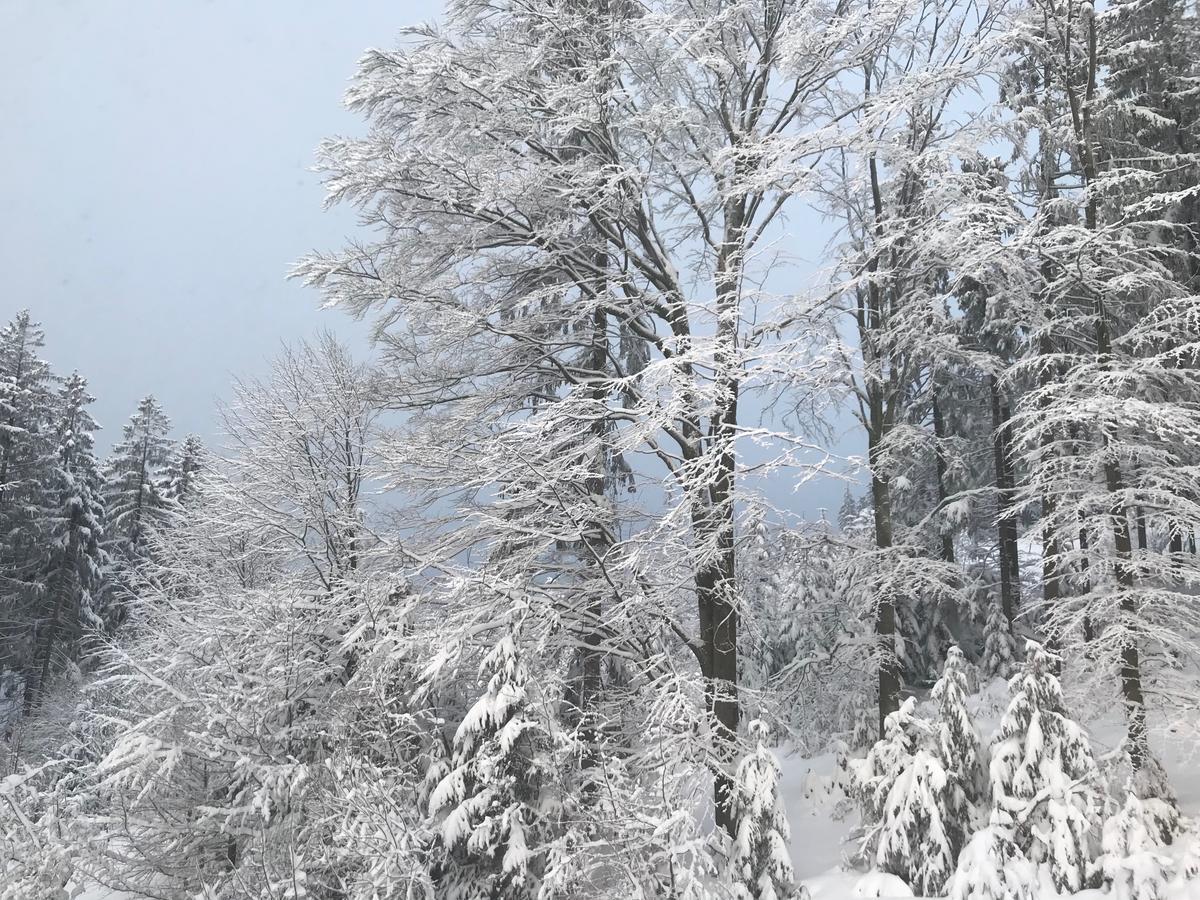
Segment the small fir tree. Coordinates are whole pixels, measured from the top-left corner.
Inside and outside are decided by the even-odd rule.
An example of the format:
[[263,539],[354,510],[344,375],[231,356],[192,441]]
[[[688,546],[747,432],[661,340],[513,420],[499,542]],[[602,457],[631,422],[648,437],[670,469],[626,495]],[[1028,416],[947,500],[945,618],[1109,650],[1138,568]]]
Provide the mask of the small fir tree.
[[1145,801],[1130,789],[1121,808],[1103,823],[1102,854],[1099,861],[1099,866],[1115,900],[1160,900],[1165,896],[1172,875],[1173,860],[1164,853],[1161,827],[1155,808],[1156,800]]
[[540,782],[547,766],[545,755],[548,734],[531,713],[530,678],[518,647],[517,628],[509,629],[483,659],[480,671],[487,680],[486,691],[467,712],[454,733],[452,756],[443,776],[429,795],[428,806],[436,831],[430,873],[440,896],[450,900],[509,900],[536,897],[540,864],[540,836],[546,825],[540,805]]
[[948,900],[1034,900],[1037,896],[1037,877],[1035,868],[1013,839],[1011,829],[999,824],[991,824],[977,831],[960,854],[956,871],[948,886]]
[[1098,773],[1086,733],[1067,713],[1060,684],[1051,669],[1056,658],[1035,641],[1026,645],[1026,661],[1021,672],[1010,683],[1014,695],[1003,717],[992,750],[990,774],[995,816],[1003,824],[1013,826],[1016,843],[1032,861],[1047,865],[1057,891],[1078,891],[1090,883],[1098,831],[1100,800],[1096,784]]
[[984,648],[981,662],[983,670],[989,675],[1002,678],[1010,678],[1015,665],[1016,649],[1011,626],[1003,612],[1002,604],[999,597],[989,593],[987,598],[986,615],[984,630]]
[[199,435],[187,434],[169,464],[162,480],[162,494],[170,501],[181,506],[187,506],[194,498],[198,488],[197,480],[203,467],[204,447]]
[[973,825],[974,809],[983,794],[985,782],[981,741],[966,703],[968,688],[967,662],[957,646],[949,648],[942,676],[933,688],[931,696],[939,708],[936,735],[938,754],[947,774],[943,818],[949,828],[952,849],[955,859],[966,842]]
[[756,749],[742,760],[737,769],[734,808],[736,828],[730,859],[734,896],[740,900],[782,900],[798,896],[788,849],[790,833],[786,815],[778,789],[780,770],[773,754],[765,744],[769,729],[761,720],[753,720],[748,727],[751,737],[756,743]]
[[903,878],[917,892],[931,895],[940,893],[954,869],[953,828],[944,818],[950,781],[936,751],[931,726],[914,715],[915,698],[909,697],[885,721],[885,735],[853,769],[857,790],[863,803],[866,829],[862,845],[863,854],[873,867]]

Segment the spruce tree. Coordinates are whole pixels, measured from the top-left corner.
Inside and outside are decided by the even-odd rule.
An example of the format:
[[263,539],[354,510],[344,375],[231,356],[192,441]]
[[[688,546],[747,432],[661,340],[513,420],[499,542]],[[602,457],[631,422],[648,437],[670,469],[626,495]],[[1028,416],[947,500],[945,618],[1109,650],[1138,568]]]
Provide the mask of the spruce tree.
[[1011,625],[1004,613],[1001,599],[989,591],[985,594],[986,610],[986,618],[984,626],[984,645],[981,663],[984,671],[989,675],[1004,678],[1011,677],[1015,661],[1015,642],[1012,634]]
[[930,725],[915,715],[915,698],[909,697],[885,721],[885,738],[877,743],[863,760],[854,762],[852,772],[863,807],[865,832],[861,849],[872,867],[902,877],[918,894],[939,895],[954,870],[955,852],[953,841],[956,824],[946,820],[947,793],[952,784],[935,748]]
[[939,708],[936,735],[938,752],[947,776],[943,817],[947,824],[953,854],[955,858],[966,842],[972,828],[975,804],[982,798],[985,787],[982,746],[978,732],[966,704],[968,681],[967,662],[957,646],[949,648],[943,674],[932,690],[931,696]]
[[198,489],[197,480],[203,468],[205,449],[199,435],[188,433],[180,444],[176,453],[172,456],[161,481],[161,492],[164,497],[178,506],[185,507],[193,500]]
[[749,724],[750,735],[757,747],[739,763],[735,778],[734,816],[735,826],[730,862],[734,896],[740,900],[786,900],[797,895],[788,847],[790,833],[786,815],[778,789],[780,774],[778,763],[764,742],[768,735],[767,725],[758,719]]
[[164,472],[172,458],[173,442],[168,438],[171,423],[152,394],[141,401],[135,413],[124,427],[122,438],[113,449],[105,465],[103,494],[107,513],[107,528],[106,539],[109,551],[113,556],[127,564],[134,562],[144,554],[148,530],[161,519],[169,504],[162,485]]
[[44,579],[48,550],[54,538],[47,532],[54,453],[52,427],[58,402],[49,364],[39,356],[44,344],[44,333],[26,309],[0,330],[0,735],[20,710],[39,641],[39,627],[45,618],[47,595]]
[[96,424],[87,407],[95,399],[88,394],[86,381],[75,372],[64,383],[60,393],[57,422],[52,435],[57,448],[46,488],[47,504],[46,529],[49,557],[43,571],[45,597],[35,630],[35,645],[31,668],[25,680],[25,705],[30,710],[43,694],[56,650],[65,649],[67,659],[77,659],[80,651],[80,639],[85,628],[103,625],[98,605],[106,556],[101,547],[104,513],[99,497],[99,479],[93,451]]
[[518,631],[515,626],[506,630],[480,663],[487,689],[466,713],[455,731],[450,760],[427,801],[437,837],[431,850],[431,875],[439,896],[451,900],[515,900],[537,896],[542,834],[547,827],[541,807],[540,786],[545,773],[546,730],[533,714],[532,684],[518,645]]
[[1052,672],[1056,658],[1032,640],[1026,646],[1026,660],[1021,672],[1010,682],[1014,694],[1000,724],[992,750],[990,775],[995,815],[1000,823],[1013,828],[1015,842],[1033,862],[1046,865],[1058,891],[1077,891],[1090,884],[1098,834],[1100,799],[1096,784],[1098,773],[1086,733],[1067,713],[1059,681]]

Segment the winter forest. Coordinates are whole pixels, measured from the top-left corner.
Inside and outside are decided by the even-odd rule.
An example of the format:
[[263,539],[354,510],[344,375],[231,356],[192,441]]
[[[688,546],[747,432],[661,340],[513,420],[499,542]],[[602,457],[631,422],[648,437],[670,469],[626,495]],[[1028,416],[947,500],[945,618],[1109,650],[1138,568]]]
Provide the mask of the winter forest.
[[[990,900],[1076,896],[1172,900],[1200,895],[1200,18],[1191,0],[450,0],[437,23],[378,38],[393,49],[365,51],[345,100],[362,129],[318,148],[329,203],[358,216],[343,248],[319,248],[288,271],[327,312],[328,332],[282,348],[268,373],[236,380],[219,410],[220,440],[178,434],[155,396],[146,396],[101,455],[88,385],[39,324],[37,297],[0,330],[0,900],[485,900],[926,897]],[[833,478],[845,500],[827,513],[804,501],[806,485]],[[353,318],[370,327],[369,348],[334,337]]]

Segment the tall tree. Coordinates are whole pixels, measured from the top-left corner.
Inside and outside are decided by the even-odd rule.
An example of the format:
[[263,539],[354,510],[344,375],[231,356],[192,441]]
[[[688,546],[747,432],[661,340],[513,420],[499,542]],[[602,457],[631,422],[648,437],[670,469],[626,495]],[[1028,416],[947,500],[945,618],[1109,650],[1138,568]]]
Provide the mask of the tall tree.
[[[970,196],[971,179],[953,171],[949,160],[970,156],[989,129],[979,116],[964,126],[950,120],[955,98],[985,77],[995,49],[990,37],[999,23],[997,8],[928,0],[907,11],[862,60],[858,77],[861,87],[850,102],[846,117],[855,124],[848,146],[830,166],[826,203],[845,223],[837,260],[846,276],[839,287],[856,332],[858,358],[853,370],[857,414],[865,432],[874,522],[879,735],[883,736],[885,719],[900,706],[903,644],[914,637],[898,631],[898,613],[918,599],[936,603],[958,576],[950,564],[930,564],[922,535],[905,532],[897,495],[898,487],[915,483],[908,470],[913,457],[931,459],[942,449],[917,412],[936,407],[927,400],[936,381],[931,370],[950,343],[951,322],[943,280],[947,269],[957,277],[976,268],[963,258],[976,249],[962,240],[962,233],[976,230],[979,206]],[[929,506],[914,518],[925,518]]]
[[103,494],[107,515],[106,542],[112,554],[123,562],[134,563],[144,554],[149,530],[161,519],[169,504],[163,492],[162,477],[172,458],[174,443],[169,437],[171,423],[152,394],[143,399],[123,430],[122,438],[114,447],[105,464]]
[[25,678],[25,709],[32,710],[45,692],[57,649],[63,648],[67,659],[78,659],[84,629],[103,625],[99,607],[106,555],[101,546],[105,516],[99,496],[99,476],[94,455],[94,432],[99,428],[87,408],[93,401],[84,379],[74,372],[61,387],[53,437],[56,448],[55,460],[46,489],[49,551],[42,576],[46,591],[35,627],[35,642],[30,671]]
[[[1154,645],[1178,649],[1190,645],[1195,613],[1183,587],[1196,577],[1191,563],[1139,547],[1134,537],[1138,510],[1156,510],[1170,530],[1193,530],[1197,511],[1193,468],[1186,463],[1198,426],[1191,375],[1197,343],[1193,293],[1168,262],[1174,255],[1159,241],[1189,190],[1145,191],[1144,159],[1156,157],[1136,131],[1122,131],[1123,141],[1107,139],[1123,107],[1103,83],[1108,59],[1119,60],[1123,50],[1104,41],[1095,7],[1087,1],[1034,3],[1020,33],[1029,52],[1024,82],[1014,82],[1013,97],[1037,131],[1040,153],[1032,162],[1039,199],[1036,214],[1021,242],[1039,262],[1043,286],[1024,315],[1041,351],[1025,367],[1037,375],[1038,388],[1027,395],[1014,421],[1029,476],[1022,492],[1024,503],[1041,507],[1048,570],[1044,591],[1051,637],[1063,647],[1083,636],[1095,639],[1090,651],[1115,669],[1128,721],[1128,748],[1135,768],[1152,767],[1146,722],[1145,649]],[[1075,596],[1064,596],[1062,573],[1073,570],[1087,575]],[[1183,154],[1174,161],[1183,170],[1197,172],[1195,158]]]
[[50,365],[40,357],[45,335],[26,309],[0,330],[0,691],[11,716],[20,710],[38,639],[38,624],[44,612],[46,548],[53,539],[48,532],[48,489],[55,463],[52,431],[58,404]]
[[[817,94],[842,67],[839,31],[823,28],[829,11],[803,2],[657,3],[645,10],[614,2],[605,14],[542,0],[531,4],[452,3],[447,31],[422,30],[405,50],[368,54],[349,102],[370,118],[371,133],[365,140],[332,142],[324,148],[332,198],[362,205],[380,238],[341,255],[309,258],[298,271],[338,304],[358,313],[377,308],[398,373],[394,404],[412,410],[429,443],[409,446],[456,459],[431,471],[429,456],[405,459],[424,487],[459,494],[467,471],[470,491],[491,492],[514,461],[539,480],[563,522],[593,520],[596,504],[558,486],[594,477],[594,472],[566,470],[579,453],[548,455],[529,440],[545,434],[547,420],[622,423],[611,446],[643,452],[667,504],[612,556],[646,585],[664,584],[641,547],[649,535],[675,548],[695,606],[686,612],[677,597],[661,598],[643,613],[691,652],[705,685],[719,821],[731,829],[729,790],[738,721],[738,595],[734,534],[740,389],[754,370],[796,372],[805,357],[802,343],[771,352],[763,346],[770,333],[751,322],[764,260],[754,255],[809,172],[800,162],[820,140],[800,129]],[[580,66],[569,79],[544,72],[543,63],[562,33],[577,34]],[[607,356],[615,387],[598,390],[597,370],[579,355],[581,344]],[[604,581],[617,604],[645,593],[615,592],[611,568]],[[545,539],[548,523],[522,520],[519,528]],[[601,316],[620,343],[599,342]],[[539,384],[554,390],[542,403],[529,400]]]

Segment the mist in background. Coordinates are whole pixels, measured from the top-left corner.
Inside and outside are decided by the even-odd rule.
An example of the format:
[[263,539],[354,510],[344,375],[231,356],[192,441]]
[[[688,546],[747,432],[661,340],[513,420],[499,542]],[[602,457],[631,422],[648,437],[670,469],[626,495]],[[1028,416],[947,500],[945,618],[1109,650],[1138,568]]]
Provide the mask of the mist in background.
[[[329,328],[365,356],[367,327],[336,311],[321,310],[319,294],[285,278],[293,262],[312,249],[336,249],[358,230],[352,210],[322,208],[324,192],[313,168],[317,143],[330,135],[363,133],[365,125],[341,107],[341,97],[365,48],[395,45],[401,29],[437,17],[442,0],[362,0],[351,5],[292,0],[135,2],[131,0],[5,0],[0,6],[0,178],[4,205],[0,220],[0,321],[28,306],[47,331],[46,357],[62,375],[77,367],[97,396],[98,451],[106,453],[141,397],[154,392],[173,421],[177,438],[194,431],[210,444],[220,444],[214,409],[235,375],[262,374],[281,344]],[[767,491],[774,503],[812,517],[821,506],[835,513],[845,487],[835,480],[820,478],[794,495],[795,472],[771,475]],[[794,254],[815,265],[824,239],[818,220],[790,221]],[[854,452],[859,441],[842,436],[854,423],[842,416],[834,446],[842,453]],[[763,409],[750,400],[743,412],[753,426]],[[745,446],[748,462],[760,462],[764,452]]]
[[180,435],[191,430],[215,441],[214,400],[227,394],[231,376],[262,372],[281,343],[327,327],[365,351],[365,328],[339,312],[319,309],[320,295],[285,279],[291,264],[309,250],[335,248],[356,228],[350,210],[322,211],[323,189],[312,169],[318,142],[336,133],[360,133],[365,126],[341,107],[341,96],[365,48],[395,44],[400,28],[435,17],[440,0],[366,0],[351,5],[274,0],[199,2],[7,0],[0,4],[0,266],[0,320],[27,306],[48,332],[45,355],[62,374],[77,366],[97,395],[98,449],[106,452],[142,395],[156,393]]

